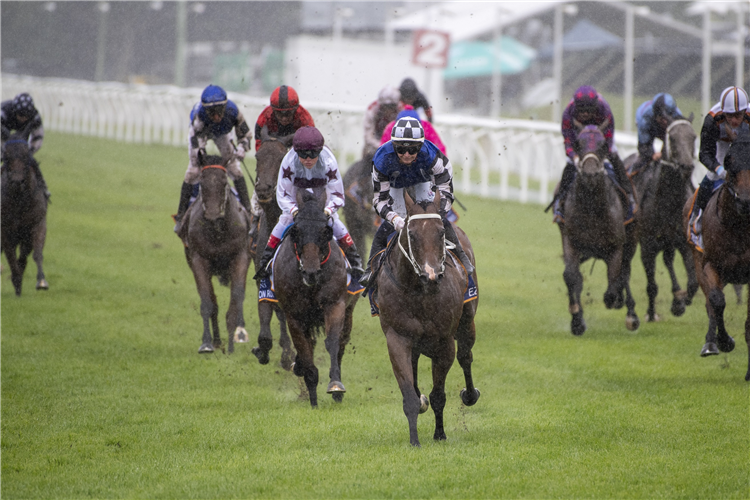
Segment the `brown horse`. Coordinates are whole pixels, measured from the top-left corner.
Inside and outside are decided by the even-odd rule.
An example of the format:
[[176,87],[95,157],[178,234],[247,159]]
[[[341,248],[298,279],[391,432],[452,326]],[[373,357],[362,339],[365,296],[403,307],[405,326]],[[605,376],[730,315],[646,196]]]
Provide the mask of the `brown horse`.
[[616,186],[606,173],[604,162],[608,147],[603,135],[604,124],[599,128],[589,125],[580,129],[576,143],[576,152],[581,159],[577,167],[578,171],[574,182],[565,199],[565,220],[559,223],[562,240],[565,268],[563,276],[568,292],[572,335],[582,335],[586,329],[580,297],[583,286],[583,279],[579,265],[590,258],[601,259],[607,263],[608,287],[604,295],[605,307],[618,309],[623,306],[623,288],[626,293],[625,303],[627,307],[626,326],[629,330],[636,330],[640,323],[635,311],[635,303],[630,290],[630,266],[637,246],[635,222],[624,225],[625,203],[618,194]]
[[11,280],[17,296],[21,296],[23,276],[27,263],[27,256],[33,252],[33,258],[37,267],[37,290],[47,290],[49,286],[43,270],[43,250],[46,238],[46,224],[47,200],[40,186],[32,165],[36,161],[31,154],[27,142],[19,135],[13,134],[6,143],[2,166],[2,214],[1,227],[2,250],[5,254],[11,271]]
[[327,390],[336,402],[341,402],[346,391],[341,379],[341,364],[343,355],[351,334],[353,309],[359,296],[347,293],[346,259],[333,238],[333,233],[324,210],[326,198],[325,189],[316,189],[314,194],[302,189],[297,193],[298,213],[287,237],[279,246],[274,263],[273,274],[275,293],[285,313],[297,355],[293,367],[293,374],[304,378],[312,407],[317,407],[318,370],[314,363],[314,350],[318,331],[323,328],[326,334],[325,345],[330,357],[329,383]]
[[[691,179],[694,166],[694,155],[696,135],[689,120],[682,119],[673,121],[667,128],[661,160],[650,164],[647,168],[632,174],[632,180],[638,196],[639,204],[637,219],[642,262],[646,273],[649,304],[646,316],[646,321],[658,321],[659,317],[655,310],[658,287],[655,277],[656,259],[659,252],[663,252],[663,260],[671,277],[673,299],[671,309],[672,315],[681,316],[697,291],[698,287],[693,259],[682,226],[682,208],[695,192]],[[682,290],[674,270],[675,249],[681,253],[687,275],[687,290]],[[625,160],[626,166],[634,163],[636,154]]]
[[[693,254],[698,280],[705,296],[709,323],[704,345],[700,354],[704,357],[732,351],[736,342],[727,332],[724,321],[725,298],[723,290],[727,283],[744,284],[750,282],[750,134],[742,133],[731,146],[725,158],[726,181],[711,198],[702,216],[702,250],[693,244]],[[745,339],[749,350],[748,369],[744,380],[750,381],[750,297],[745,325]],[[693,200],[688,200],[683,211],[683,223],[686,231]]]
[[[408,421],[410,442],[413,446],[420,446],[417,429],[417,415],[426,411],[431,403],[435,416],[434,440],[446,440],[443,422],[443,411],[446,403],[445,386],[446,378],[456,356],[464,374],[466,387],[459,395],[466,406],[474,405],[481,394],[474,386],[471,369],[473,359],[472,350],[476,336],[474,320],[478,303],[476,299],[465,301],[464,296],[469,280],[459,260],[446,251],[445,230],[439,212],[439,190],[433,202],[414,203],[409,196],[405,195],[408,216],[405,227],[389,246],[376,282],[381,327],[385,335],[392,367],[403,398],[403,410]],[[419,391],[417,376],[418,361],[421,354],[432,359],[433,388],[428,398]],[[474,264],[473,250],[467,236],[457,227],[456,232],[466,253]],[[472,279],[477,283],[476,270]],[[457,356],[454,342],[458,343]]]
[[373,237],[376,229],[375,220],[377,216],[372,207],[373,188],[372,183],[372,156],[363,158],[351,165],[343,176],[343,180],[346,197],[346,203],[342,209],[347,227],[358,249],[367,248],[367,237]]
[[[268,240],[271,231],[278,221],[281,211],[277,203],[276,192],[276,186],[281,162],[288,150],[291,138],[278,139],[268,136],[264,128],[262,138],[262,143],[256,154],[256,174],[255,191],[263,212],[257,234],[257,239],[262,250]],[[295,355],[292,346],[292,342],[287,332],[286,318],[278,303],[258,300],[258,313],[260,328],[258,339],[258,346],[253,348],[252,352],[258,359],[260,364],[269,364],[269,353],[273,345],[273,339],[270,326],[272,318],[275,312],[279,325],[280,331],[279,344],[282,349],[280,364],[286,370],[290,369]],[[255,251],[254,264],[257,273],[262,252]],[[257,285],[260,291],[260,284],[257,280]]]
[[[222,166],[220,157],[209,156],[200,158],[202,167],[199,196],[186,213],[180,236],[185,244],[187,261],[193,273],[201,302],[200,308],[204,329],[199,353],[210,353],[221,346],[221,341],[218,322],[218,306],[212,280],[212,276],[218,276],[221,284],[230,286],[231,291],[230,302],[226,317],[226,323],[228,334],[229,352],[233,353],[235,337],[240,341],[245,338],[243,309],[246,281],[250,258],[248,247],[248,234],[249,222],[247,213],[230,190],[226,168]],[[213,344],[209,326],[209,322],[213,329]]]

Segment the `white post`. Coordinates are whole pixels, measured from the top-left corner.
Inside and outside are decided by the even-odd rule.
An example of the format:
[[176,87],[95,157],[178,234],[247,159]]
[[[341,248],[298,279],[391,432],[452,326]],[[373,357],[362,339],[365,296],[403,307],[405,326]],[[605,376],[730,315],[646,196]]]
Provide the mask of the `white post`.
[[562,95],[562,76],[563,54],[563,5],[559,4],[555,7],[554,20],[554,55],[553,76],[556,88],[556,92],[557,98],[553,104],[552,117],[552,122],[560,122],[563,98]]
[[623,129],[628,132],[632,131],[633,113],[633,90],[634,56],[634,7],[629,4],[626,7],[625,51],[624,72],[624,120]]
[[702,109],[703,115],[707,114],[710,109],[711,89],[711,29],[711,12],[707,6],[703,14],[703,46],[702,69]]
[[499,118],[501,113],[501,101],[502,81],[500,65],[501,47],[501,35],[500,18],[501,16],[499,8],[494,10],[495,24],[493,30],[493,44],[492,51],[493,59],[491,85],[491,116],[495,118]]
[[175,73],[175,79],[174,84],[179,87],[183,87],[185,83],[186,51],[187,39],[187,4],[185,0],[177,2],[176,37]]
[[745,10],[744,5],[741,3],[737,5],[738,10],[736,18],[737,20],[737,26],[738,38],[736,59],[735,72],[735,85],[744,89],[744,55],[745,49],[744,45],[745,39]]

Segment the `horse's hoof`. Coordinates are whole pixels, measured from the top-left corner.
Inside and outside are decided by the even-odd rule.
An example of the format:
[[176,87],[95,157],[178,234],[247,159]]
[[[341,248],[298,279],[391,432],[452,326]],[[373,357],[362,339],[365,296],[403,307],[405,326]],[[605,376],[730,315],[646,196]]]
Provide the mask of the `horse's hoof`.
[[327,392],[328,394],[339,393],[343,393],[347,392],[342,382],[338,381],[331,381],[328,386],[327,388]]
[[239,326],[235,329],[234,336],[234,342],[239,343],[247,343],[249,340],[247,332],[243,327]]
[[294,375],[301,377],[303,376],[302,367],[301,365],[297,365],[296,361],[291,365],[291,369]]
[[214,351],[214,347],[209,343],[207,343],[200,346],[199,350],[199,354],[209,353],[213,353]]
[[671,312],[675,317],[679,317],[683,315],[686,309],[684,301],[673,301],[671,308]]
[[443,441],[447,440],[447,437],[444,431],[440,431],[436,430],[434,434],[433,439],[436,441]]
[[576,336],[582,335],[587,329],[585,321],[581,315],[575,315],[571,321],[571,333]]
[[640,324],[640,321],[636,314],[631,316],[627,316],[626,319],[626,328],[630,331],[635,331],[639,328]]
[[419,414],[422,414],[426,412],[429,408],[429,400],[427,396],[421,393],[420,398],[420,403]]
[[460,397],[464,405],[469,406],[473,406],[478,400],[480,396],[480,392],[478,388],[474,388],[474,395],[470,396],[467,390],[465,388],[460,391]]
[[647,322],[659,322],[661,321],[661,317],[656,313],[653,314],[653,317],[650,313],[646,313],[645,318]]
[[293,363],[294,354],[290,352],[282,352],[282,355],[280,360],[280,364],[283,369],[287,371],[290,371],[292,367]]
[[711,342],[707,342],[703,347],[700,354],[701,357],[705,357],[713,355],[717,355],[719,354],[719,350],[715,343]]
[[254,347],[251,349],[251,353],[256,356],[260,364],[264,365],[269,363],[270,360],[268,352],[264,350],[259,347]]
[[728,334],[726,340],[718,339],[717,341],[718,349],[722,352],[728,353],[734,350],[735,346],[735,340],[730,336]]
[[343,401],[344,393],[342,392],[333,392],[332,395],[333,401],[337,403],[341,403]]
[[49,285],[47,281],[44,279],[40,279],[42,280],[39,280],[36,286],[36,289],[39,290],[47,290],[49,289]]

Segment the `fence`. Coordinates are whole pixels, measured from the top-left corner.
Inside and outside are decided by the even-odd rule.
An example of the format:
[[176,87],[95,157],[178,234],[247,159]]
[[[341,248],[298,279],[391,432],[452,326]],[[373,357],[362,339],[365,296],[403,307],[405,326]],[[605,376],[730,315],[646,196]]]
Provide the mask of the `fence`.
[[[190,110],[200,97],[201,89],[125,84],[113,82],[99,83],[73,80],[29,77],[6,74],[2,77],[2,99],[8,99],[21,92],[27,92],[32,95],[48,130],[108,138],[121,141],[186,146]],[[548,203],[565,162],[559,124],[520,120],[497,120],[455,115],[441,115],[435,122],[455,170],[455,188],[458,193],[476,194],[480,196],[543,204]],[[342,164],[360,157],[363,138],[363,109],[331,103],[305,103],[308,110]],[[267,99],[232,93],[228,96],[237,104],[251,127],[259,114],[268,103]],[[635,135],[617,132],[616,140],[622,158],[636,150],[637,142]]]

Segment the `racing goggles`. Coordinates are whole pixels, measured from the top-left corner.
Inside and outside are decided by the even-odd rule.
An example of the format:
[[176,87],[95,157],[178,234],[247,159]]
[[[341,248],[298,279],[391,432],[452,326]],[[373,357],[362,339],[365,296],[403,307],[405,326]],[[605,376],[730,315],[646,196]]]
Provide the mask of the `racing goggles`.
[[416,142],[410,143],[405,144],[401,143],[394,143],[394,148],[395,152],[399,155],[409,154],[410,155],[415,155],[421,150],[422,146],[422,142]]
[[317,158],[322,150],[295,150],[299,157],[303,159],[308,159]]
[[293,109],[283,109],[285,110],[275,109],[273,110],[277,117],[280,118],[292,118],[296,112],[296,108],[291,108]]

